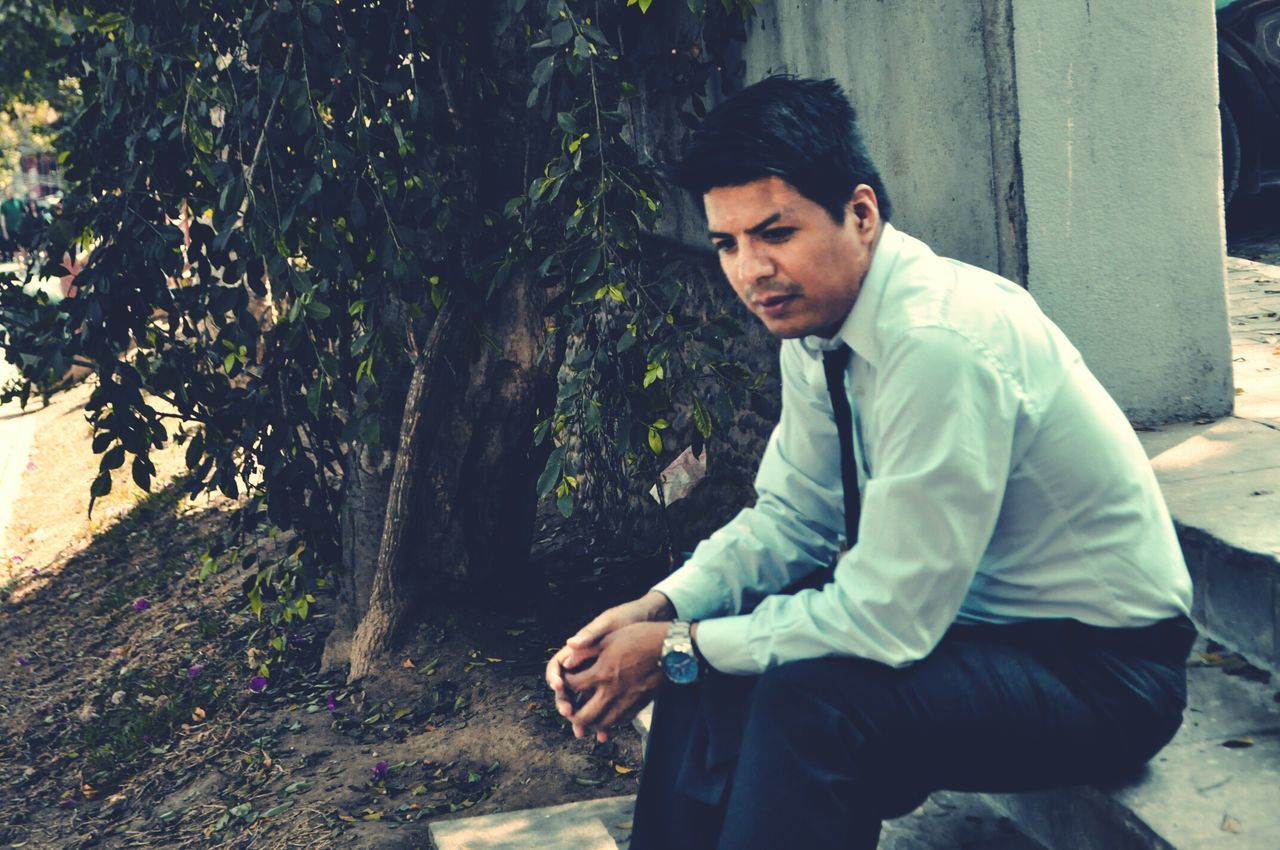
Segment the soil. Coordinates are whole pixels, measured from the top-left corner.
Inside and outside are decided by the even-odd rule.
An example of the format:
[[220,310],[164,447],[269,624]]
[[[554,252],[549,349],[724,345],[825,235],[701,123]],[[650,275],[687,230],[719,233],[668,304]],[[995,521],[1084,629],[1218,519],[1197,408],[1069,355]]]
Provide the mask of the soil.
[[[159,457],[153,494],[144,494],[124,475],[88,517],[88,487],[98,468],[82,409],[90,388],[81,385],[31,413],[35,433],[0,572],[0,846],[36,848],[116,847],[377,848],[426,847],[428,821],[635,792],[640,757],[638,737],[628,726],[606,744],[575,740],[548,700],[541,668],[563,638],[600,609],[644,590],[663,570],[659,559],[596,559],[590,538],[547,517],[530,566],[547,580],[520,613],[493,611],[474,600],[437,601],[390,667],[354,689],[317,671],[330,616],[322,596],[307,620],[274,649],[244,596],[245,572],[227,560],[204,555],[227,536],[234,503],[222,497],[189,500],[172,481],[183,467],[180,446]],[[281,537],[252,542],[265,556],[287,544]]]

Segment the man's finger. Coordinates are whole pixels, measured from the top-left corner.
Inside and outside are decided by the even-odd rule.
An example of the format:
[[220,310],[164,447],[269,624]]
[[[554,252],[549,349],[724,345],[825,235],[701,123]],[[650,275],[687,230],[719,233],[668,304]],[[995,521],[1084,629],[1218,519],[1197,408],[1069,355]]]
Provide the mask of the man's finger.
[[586,737],[587,733],[594,732],[598,723],[598,718],[607,713],[611,699],[601,690],[597,690],[586,703],[577,710],[571,719],[573,724],[575,737],[580,738]]
[[545,680],[549,687],[559,695],[563,694],[564,687],[563,676],[563,659],[568,651],[567,648],[561,648],[548,662],[545,675]]
[[574,635],[567,639],[566,646],[571,649],[582,649],[592,646],[604,635],[608,633],[610,621],[606,612],[593,620],[581,629]]

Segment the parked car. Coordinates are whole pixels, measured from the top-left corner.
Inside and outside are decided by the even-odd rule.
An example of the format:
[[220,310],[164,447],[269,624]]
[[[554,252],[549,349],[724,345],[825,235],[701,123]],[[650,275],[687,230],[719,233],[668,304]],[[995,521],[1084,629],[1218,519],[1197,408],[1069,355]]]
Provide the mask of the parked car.
[[1219,64],[1220,108],[1223,156],[1224,198],[1227,207],[1240,194],[1255,194],[1267,186],[1280,186],[1280,0],[1215,0]]

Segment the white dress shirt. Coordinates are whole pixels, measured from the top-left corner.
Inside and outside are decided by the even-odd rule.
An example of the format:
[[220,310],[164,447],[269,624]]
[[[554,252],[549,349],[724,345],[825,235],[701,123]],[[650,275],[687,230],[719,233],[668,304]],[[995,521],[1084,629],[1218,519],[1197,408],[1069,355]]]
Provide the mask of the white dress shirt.
[[[725,673],[756,674],[784,662],[831,655],[856,656],[900,667],[928,655],[952,623],[1005,623],[1038,618],[1072,618],[1091,625],[1121,627],[1146,625],[1190,610],[1191,583],[1171,521],[1146,455],[1124,415],[1084,364],[1079,353],[1022,288],[987,271],[935,255],[927,246],[886,224],[854,306],[834,339],[785,340],[781,346],[782,411],[756,475],[757,501],[697,547],[689,561],[654,588],[669,597],[680,617],[700,620],[696,643],[710,665]],[[862,505],[857,544],[841,555],[844,527],[838,439],[820,353],[842,342],[854,351],[846,375],[854,416],[854,437]],[[833,582],[789,595],[775,592],[835,562]]]

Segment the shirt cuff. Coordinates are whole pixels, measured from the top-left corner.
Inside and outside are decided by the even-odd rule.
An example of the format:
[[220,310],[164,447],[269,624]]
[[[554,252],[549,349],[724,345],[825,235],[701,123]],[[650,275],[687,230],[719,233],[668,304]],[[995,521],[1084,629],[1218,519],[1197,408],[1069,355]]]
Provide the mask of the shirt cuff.
[[670,600],[679,619],[696,620],[717,616],[729,610],[724,598],[725,587],[717,578],[706,571],[687,564],[651,588],[661,593]]
[[759,675],[764,671],[748,649],[748,635],[750,615],[738,615],[707,620],[699,620],[696,635],[697,648],[711,667],[722,673],[732,675]]

